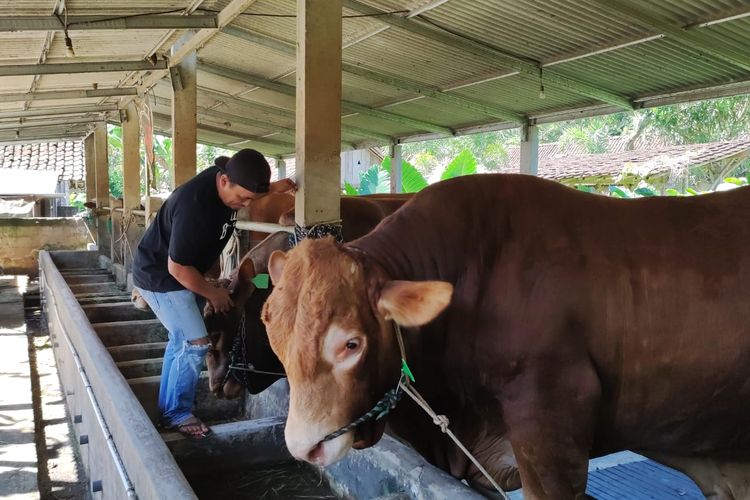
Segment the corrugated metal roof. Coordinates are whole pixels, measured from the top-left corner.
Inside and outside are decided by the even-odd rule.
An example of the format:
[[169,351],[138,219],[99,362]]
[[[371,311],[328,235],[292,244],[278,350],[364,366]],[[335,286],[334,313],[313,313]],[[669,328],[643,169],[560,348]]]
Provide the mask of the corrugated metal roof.
[[[599,113],[620,110],[611,103],[639,102],[637,106],[691,99],[693,89],[708,89],[703,95],[750,91],[750,56],[744,49],[750,45],[750,17],[731,17],[750,13],[750,0],[624,0],[616,3],[600,0],[460,0],[344,0],[343,25],[343,62],[380,74],[379,78],[343,73],[343,99],[392,115],[344,112],[345,140],[379,144],[416,137],[438,137],[437,129],[458,133],[479,128],[501,128],[514,124],[478,108],[482,103],[524,117],[547,121],[575,116],[582,110]],[[199,115],[214,128],[203,134],[216,144],[237,144],[237,130],[272,138],[281,124],[293,128],[289,114],[294,110],[295,58],[290,52],[296,43],[296,0],[258,0],[232,21],[227,30],[212,37],[199,48]],[[31,64],[46,56],[47,63],[140,61],[154,54],[162,58],[187,30],[162,29],[148,30],[69,30],[76,56],[69,56],[63,33],[57,31],[48,45],[45,32],[0,33],[0,75],[5,65]],[[153,13],[178,13],[190,10],[196,15],[214,15],[229,4],[231,0],[67,0],[67,16],[100,15],[107,18]],[[150,76],[149,70],[40,76],[0,76],[0,95],[31,91],[33,82],[35,92],[142,85]],[[0,0],[0,16],[50,16],[54,2]],[[215,130],[224,121],[215,111],[266,120],[275,127],[234,123],[225,136]],[[475,101],[471,106],[432,97],[419,98],[419,92],[440,89],[447,95]],[[69,104],[124,103],[132,98],[82,98],[70,95]],[[155,92],[166,100],[172,96],[167,71],[160,72],[166,81]],[[31,102],[31,110],[63,105],[63,100]],[[264,150],[289,154],[294,150],[270,143]],[[13,106],[0,101],[0,110],[25,109],[22,100]],[[369,8],[377,9],[378,16],[362,16]],[[159,112],[169,113],[170,105],[159,105]],[[274,83],[286,84],[285,91],[273,88]],[[118,113],[109,113],[106,118],[117,121]],[[666,101],[657,99],[660,94],[670,94]],[[216,93],[230,94],[218,101]],[[262,111],[251,102],[266,106]]]

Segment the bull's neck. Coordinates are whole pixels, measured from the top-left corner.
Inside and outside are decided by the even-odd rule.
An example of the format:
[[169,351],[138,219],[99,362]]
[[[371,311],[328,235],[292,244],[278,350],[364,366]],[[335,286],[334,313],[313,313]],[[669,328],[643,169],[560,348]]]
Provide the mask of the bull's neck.
[[389,279],[400,280],[441,280],[453,283],[460,277],[462,245],[446,245],[446,235],[440,233],[440,228],[430,226],[422,223],[419,216],[407,207],[405,213],[398,212],[393,215],[375,231],[349,244],[352,247],[365,254],[367,259],[373,262],[383,270]]
[[[365,256],[366,267],[377,276],[375,280],[408,280],[412,281],[435,280],[447,281],[455,285],[461,280],[465,250],[460,239],[454,240],[455,233],[446,236],[438,223],[427,224],[420,210],[405,206],[402,211],[396,212],[375,230],[366,236],[347,245]],[[423,396],[435,400],[436,396],[431,389],[445,387],[447,375],[439,368],[445,357],[450,329],[451,313],[447,312],[428,324],[418,328],[419,332],[412,328],[403,328],[407,361],[416,378],[422,381]],[[451,244],[446,243],[450,237]]]

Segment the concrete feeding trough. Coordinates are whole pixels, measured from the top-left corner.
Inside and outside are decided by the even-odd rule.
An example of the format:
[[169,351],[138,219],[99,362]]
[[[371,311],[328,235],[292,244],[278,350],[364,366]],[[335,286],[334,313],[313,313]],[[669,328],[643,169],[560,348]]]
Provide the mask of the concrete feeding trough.
[[[325,478],[327,492],[318,498],[405,498],[424,499],[483,498],[477,493],[431,465],[409,447],[387,436],[375,447],[350,453],[343,461],[322,470],[295,463],[284,446],[283,428],[288,404],[288,387],[282,379],[260,395],[232,400],[218,400],[209,390],[205,373],[198,384],[195,414],[211,424],[213,436],[205,441],[189,441],[177,433],[161,432],[155,427],[160,369],[168,334],[151,312],[139,311],[132,306],[129,295],[111,276],[109,259],[91,251],[41,252],[39,258],[42,300],[70,418],[93,498],[217,498],[230,489],[234,498],[257,498],[257,491],[243,493],[243,485],[231,483],[242,472],[246,484],[248,474],[270,468],[287,467],[295,478],[312,471],[313,484]],[[205,487],[206,477],[224,488]],[[276,486],[255,482],[270,490],[283,491]],[[289,498],[282,493],[271,494],[268,498]]]

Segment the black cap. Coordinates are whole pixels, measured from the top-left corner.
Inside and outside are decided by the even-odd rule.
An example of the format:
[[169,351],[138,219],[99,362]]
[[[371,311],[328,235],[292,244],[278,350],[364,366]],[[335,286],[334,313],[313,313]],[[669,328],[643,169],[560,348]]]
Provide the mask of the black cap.
[[271,169],[265,157],[258,151],[251,149],[242,149],[230,158],[222,157],[215,158],[215,164],[221,171],[229,177],[230,181],[254,193],[265,193],[269,191],[269,187],[271,175]]
[[220,156],[214,159],[214,165],[218,167],[219,169],[224,170],[226,166],[226,165],[230,159],[230,157],[226,156]]

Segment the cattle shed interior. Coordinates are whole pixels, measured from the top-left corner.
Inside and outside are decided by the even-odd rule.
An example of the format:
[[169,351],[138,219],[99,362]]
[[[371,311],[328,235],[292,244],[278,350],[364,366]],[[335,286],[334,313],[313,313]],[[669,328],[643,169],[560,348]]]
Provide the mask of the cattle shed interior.
[[[747,92],[750,87],[750,5],[745,1],[554,0],[549,2],[489,0],[409,1],[344,0],[342,15],[341,108],[342,148],[358,148],[526,125]],[[0,121],[0,141],[28,141],[86,137],[96,122],[119,122],[121,113],[134,99],[143,98],[152,109],[155,130],[170,134],[173,96],[170,69],[196,53],[198,140],[208,144],[256,148],[271,156],[289,156],[295,153],[296,2],[292,0],[199,1],[129,1],[46,0],[0,3]]]
[[[87,473],[80,495],[153,498],[179,492],[180,498],[196,498],[196,485],[185,480],[209,460],[219,465],[224,458],[253,467],[264,464],[243,451],[254,446],[278,463],[290,460],[283,446],[283,387],[259,399],[215,405],[205,383],[198,392],[207,415],[232,414],[217,427],[216,448],[189,443],[175,435],[160,435],[153,426],[153,399],[165,334],[155,317],[132,312],[128,293],[133,250],[158,205],[141,170],[140,150],[158,133],[173,137],[174,188],[196,174],[196,143],[231,149],[253,148],[274,159],[282,177],[285,160],[295,158],[298,185],[295,222],[299,228],[340,221],[340,152],[390,146],[397,179],[403,143],[517,128],[520,138],[520,173],[539,174],[539,124],[707,99],[750,93],[750,0],[235,0],[0,0],[0,146],[70,140],[83,142],[86,199],[93,208],[87,221],[29,230],[46,239],[46,230],[79,234],[96,252],[40,252],[40,290],[28,293],[26,314],[45,303],[57,363],[77,444],[75,452]],[[392,438],[358,462],[349,462],[327,473],[328,480],[339,485],[336,494],[373,498],[424,498],[424,491],[438,491],[446,498],[480,498],[478,494],[428,464]],[[640,485],[621,498],[703,498],[686,476],[629,454],[615,473],[618,458],[590,464],[590,493],[607,499],[615,483]],[[0,303],[0,334],[18,335],[24,318],[20,281],[0,279],[0,297],[17,297]],[[122,125],[124,199],[112,199],[109,190],[107,125]],[[389,486],[418,493],[390,497],[355,479],[377,472]],[[32,401],[21,386],[0,402],[0,408],[31,412]],[[0,485],[0,493],[23,493],[36,478],[36,471]],[[0,346],[9,362],[28,356],[25,340]],[[120,336],[138,338],[138,355]],[[0,464],[0,476],[20,469]],[[418,479],[409,474],[418,466],[427,472]],[[391,456],[401,457],[397,464],[382,465]],[[239,222],[240,229],[258,229],[251,224]]]

